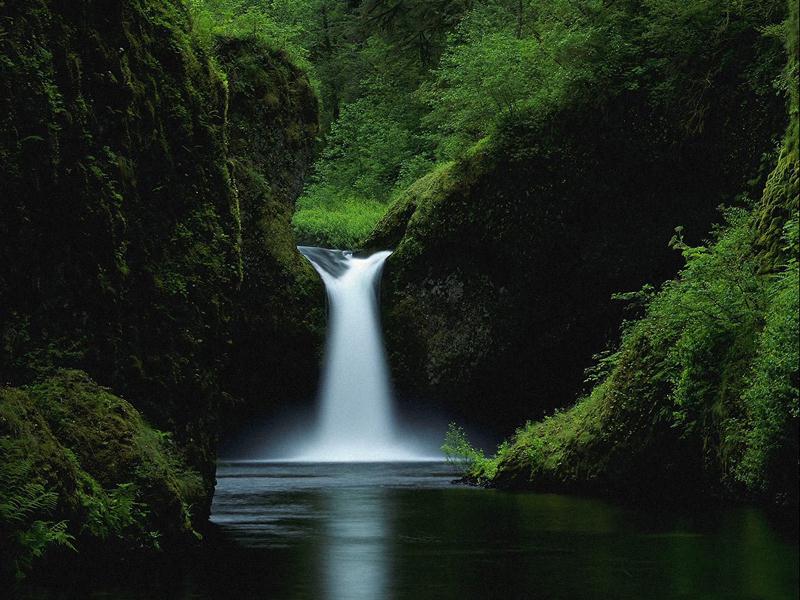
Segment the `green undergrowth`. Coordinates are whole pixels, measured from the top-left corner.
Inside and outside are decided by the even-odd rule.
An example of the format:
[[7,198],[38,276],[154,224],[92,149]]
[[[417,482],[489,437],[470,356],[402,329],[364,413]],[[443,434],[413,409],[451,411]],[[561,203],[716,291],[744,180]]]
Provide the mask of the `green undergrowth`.
[[447,462],[457,467],[464,474],[465,479],[477,483],[485,483],[495,477],[500,458],[507,452],[508,444],[504,441],[498,448],[494,455],[488,457],[484,451],[476,448],[470,443],[466,434],[463,429],[455,423],[450,423],[441,448]]
[[468,478],[501,486],[604,491],[614,493],[660,493],[672,488],[680,495],[699,490],[729,496],[758,498],[781,504],[797,504],[796,470],[798,414],[798,223],[796,214],[784,227],[783,248],[789,258],[771,276],[761,274],[761,256],[751,251],[755,242],[752,214],[742,210],[728,210],[726,224],[707,247],[680,246],[687,263],[679,277],[648,298],[645,318],[625,325],[619,349],[599,365],[602,382],[572,408],[525,425],[493,456],[487,459],[451,430],[444,451],[462,457]]
[[381,202],[354,197],[333,188],[316,189],[313,195],[306,195],[300,198],[292,222],[297,238],[302,244],[349,249],[356,248],[370,233],[386,211],[386,205]]
[[[586,372],[587,392],[571,407],[524,425],[491,458],[471,449],[466,439],[452,431],[445,449],[460,455],[468,478],[489,485],[508,488],[602,493],[622,497],[648,497],[657,502],[690,501],[713,497],[754,500],[776,505],[797,505],[798,418],[800,413],[798,253],[798,182],[797,5],[789,3],[789,18],[771,31],[787,44],[789,66],[774,81],[774,88],[788,100],[788,124],[782,144],[762,160],[761,184],[734,200],[735,207],[723,210],[723,224],[714,228],[707,242],[688,242],[679,226],[670,244],[685,262],[678,276],[656,289],[647,284],[639,292],[616,295],[632,308],[627,314],[639,316],[622,324],[619,341]],[[404,236],[413,245],[417,227],[409,227]],[[542,401],[535,396],[523,399],[532,406]],[[547,360],[539,353],[528,360]],[[526,377],[537,367],[531,363]],[[746,199],[759,193],[758,201]]]
[[303,38],[306,33],[302,24],[295,22],[287,22],[287,17],[292,13],[291,0],[280,0],[270,3],[269,9],[261,3],[247,0],[185,0],[192,14],[195,36],[211,52],[218,36],[256,39],[259,43],[285,53],[293,63],[311,76],[312,84],[318,86],[314,74],[313,64],[309,60],[309,53],[303,42]]
[[30,569],[34,561],[60,549],[68,555],[91,552],[101,544],[108,557],[116,552],[150,553],[174,542],[197,538],[190,516],[192,502],[202,501],[204,491],[200,476],[186,465],[169,435],[152,428],[130,404],[91,381],[85,373],[78,371],[62,371],[52,377],[25,388],[0,388],[0,541],[2,576],[21,575]]
[[[538,0],[468,2],[447,0],[406,0],[392,4],[376,0],[345,3],[315,0],[296,0],[295,16],[304,10],[312,23],[299,41],[305,45],[321,81],[324,120],[321,151],[295,220],[297,231],[308,240],[350,239],[378,214],[376,201],[391,205],[416,180],[445,162],[462,159],[470,147],[483,138],[501,136],[508,123],[560,113],[576,103],[598,120],[635,94],[637,103],[647,105],[654,146],[678,134],[687,139],[708,130],[713,137],[716,115],[743,111],[731,121],[742,121],[746,143],[761,150],[751,133],[773,101],[773,72],[781,67],[780,24],[785,8],[780,0],[754,0],[724,4],[705,1],[653,0],[631,3],[550,1]],[[270,15],[290,27],[294,22],[277,1]],[[717,148],[732,148],[731,156],[744,155],[726,139]],[[587,180],[602,182],[606,173],[597,173]],[[522,153],[534,149],[533,144],[515,148]],[[638,126],[633,117],[619,128]],[[505,185],[504,178],[498,178],[496,188]]]

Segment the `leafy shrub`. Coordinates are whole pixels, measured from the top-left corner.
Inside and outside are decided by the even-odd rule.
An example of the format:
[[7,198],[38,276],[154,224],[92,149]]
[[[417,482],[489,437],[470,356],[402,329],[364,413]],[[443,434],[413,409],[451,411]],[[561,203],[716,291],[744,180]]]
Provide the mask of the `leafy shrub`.
[[466,434],[462,428],[454,423],[450,423],[443,442],[441,449],[447,461],[460,469],[468,479],[478,482],[490,480],[495,476],[499,462],[506,454],[509,447],[507,443],[503,442],[492,457],[487,457],[482,450],[474,448],[468,440]]
[[800,382],[798,377],[800,326],[800,281],[798,275],[798,220],[796,215],[787,225],[785,238],[790,258],[786,270],[775,277],[770,285],[764,329],[759,339],[752,372],[748,378],[748,385],[743,394],[743,400],[747,408],[747,428],[744,437],[745,450],[741,461],[736,467],[736,476],[753,492],[763,494],[776,490],[789,490],[797,486],[796,470],[787,468],[796,460],[798,453],[797,427],[800,416]]
[[218,36],[249,37],[256,37],[271,47],[286,52],[292,62],[308,73],[313,83],[319,85],[314,76],[314,67],[309,58],[309,51],[304,41],[308,34],[308,25],[311,20],[310,3],[281,0],[274,1],[267,7],[260,3],[246,0],[189,0],[188,4],[192,13],[196,37],[210,50]]
[[[798,322],[799,318],[797,215],[786,226],[787,263],[773,275],[763,274],[760,256],[752,250],[757,236],[753,228],[754,211],[731,209],[725,211],[726,223],[707,246],[687,246],[679,235],[672,241],[687,261],[678,279],[666,283],[648,302],[644,317],[625,326],[618,351],[599,360],[593,392],[570,409],[521,428],[501,455],[496,456],[498,478],[512,478],[526,485],[606,488],[631,492],[679,485],[683,489],[692,482],[734,494],[746,493],[775,502],[796,502],[799,398],[798,391]],[[482,460],[480,455],[469,466]]]

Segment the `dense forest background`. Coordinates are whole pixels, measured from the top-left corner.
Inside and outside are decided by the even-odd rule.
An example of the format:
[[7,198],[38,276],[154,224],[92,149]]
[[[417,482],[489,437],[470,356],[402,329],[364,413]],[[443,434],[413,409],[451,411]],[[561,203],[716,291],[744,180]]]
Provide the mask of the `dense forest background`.
[[399,194],[420,177],[459,158],[510,121],[532,120],[570,105],[601,111],[611,98],[640,91],[652,108],[688,133],[704,130],[720,78],[737,77],[737,84],[770,101],[785,83],[774,76],[784,60],[781,39],[785,5],[780,2],[682,2],[666,0],[631,2],[416,0],[369,0],[358,2],[315,0],[261,2],[246,0],[195,0],[194,7],[210,31],[236,31],[262,36],[282,49],[307,70],[322,102],[320,152],[312,177],[298,203],[293,225],[302,240],[338,247],[356,247]]
[[298,243],[361,249],[392,249],[381,290],[391,371],[403,405],[430,405],[507,440],[491,458],[473,448],[457,425],[448,432],[444,450],[463,459],[472,482],[525,489],[583,491],[654,500],[733,499],[796,507],[798,499],[798,8],[785,0],[124,0],[110,7],[103,1],[33,0],[0,5],[0,576],[21,576],[38,566],[56,579],[76,561],[152,556],[198,544],[209,516],[219,435],[255,414],[273,414],[314,397],[325,313],[321,284],[294,247]]

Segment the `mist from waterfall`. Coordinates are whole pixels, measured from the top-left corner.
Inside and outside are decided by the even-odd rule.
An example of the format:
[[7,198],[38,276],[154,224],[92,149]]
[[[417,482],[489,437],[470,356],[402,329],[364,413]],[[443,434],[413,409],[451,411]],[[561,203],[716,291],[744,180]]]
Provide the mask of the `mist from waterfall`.
[[310,247],[299,247],[300,252],[312,263],[324,282],[328,299],[328,335],[319,398],[319,412],[316,423],[305,440],[298,445],[294,459],[317,462],[358,462],[418,460],[422,457],[398,438],[392,395],[380,324],[378,291],[384,264],[391,252],[382,250],[367,257],[356,257],[351,252]]

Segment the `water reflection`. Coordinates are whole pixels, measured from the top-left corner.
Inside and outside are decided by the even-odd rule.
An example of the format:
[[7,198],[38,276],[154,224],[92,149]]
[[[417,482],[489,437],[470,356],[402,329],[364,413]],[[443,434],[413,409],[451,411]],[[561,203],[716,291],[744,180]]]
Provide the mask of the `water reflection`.
[[214,558],[214,567],[192,580],[192,598],[230,598],[231,585],[219,586],[219,580],[235,581],[237,598],[414,598],[677,598],[797,598],[798,556],[795,521],[786,532],[767,521],[763,511],[744,508],[678,514],[626,509],[596,500],[556,495],[504,493],[449,485],[453,473],[444,464],[378,465],[222,464],[212,518],[235,544]]
[[680,513],[620,507],[603,501],[559,495],[507,493],[449,485],[453,474],[444,464],[325,465],[237,463],[220,465],[212,519],[218,531],[188,568],[156,564],[145,573],[75,573],[75,581],[59,577],[56,586],[45,589],[28,586],[19,597],[40,600],[83,598],[208,600],[357,599],[465,600],[473,598],[540,599],[792,599],[798,598],[798,563],[797,518],[774,520],[753,508],[695,509]]
[[390,587],[391,552],[388,543],[391,538],[387,513],[388,499],[384,490],[336,490],[325,496],[326,513],[325,534],[320,547],[325,597],[334,600],[352,600],[386,598]]
[[741,508],[676,512],[625,508],[597,500],[557,495],[507,493],[449,485],[453,473],[443,464],[385,465],[322,465],[241,463],[220,465],[212,518],[219,532],[187,570],[164,564],[142,573],[122,574],[75,573],[76,581],[59,580],[49,590],[28,586],[19,597],[38,600],[98,598],[120,600],[159,599],[211,600],[358,599],[581,599],[796,599],[798,595],[797,517],[774,521],[759,509]]

